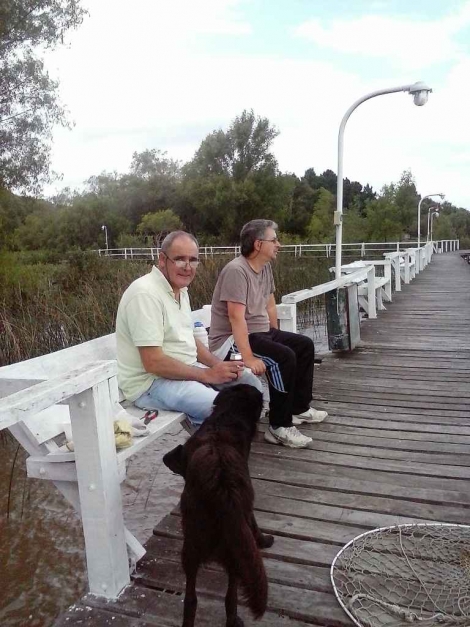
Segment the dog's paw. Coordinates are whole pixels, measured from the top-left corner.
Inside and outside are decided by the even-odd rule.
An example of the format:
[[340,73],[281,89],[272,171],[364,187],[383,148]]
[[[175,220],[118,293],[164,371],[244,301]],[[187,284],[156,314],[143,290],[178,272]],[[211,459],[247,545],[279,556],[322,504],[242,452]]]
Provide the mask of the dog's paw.
[[272,546],[274,542],[274,536],[272,535],[264,534],[260,534],[257,538],[257,546],[260,548],[268,548]]
[[227,619],[226,623],[226,627],[244,627],[244,623],[242,619],[237,615],[234,619]]

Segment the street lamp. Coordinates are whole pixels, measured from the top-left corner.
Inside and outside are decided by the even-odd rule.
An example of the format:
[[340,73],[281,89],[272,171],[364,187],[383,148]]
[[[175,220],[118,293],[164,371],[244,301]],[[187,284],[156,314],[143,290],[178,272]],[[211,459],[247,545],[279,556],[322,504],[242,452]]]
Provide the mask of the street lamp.
[[424,199],[432,197],[439,196],[443,201],[445,197],[446,196],[442,193],[436,193],[432,194],[429,194],[421,198],[418,204],[418,214],[417,235],[417,243],[418,249],[420,246],[420,229],[421,209],[421,203],[422,203]]
[[109,248],[108,243],[108,232],[107,227],[106,225],[102,225],[101,228],[101,230],[105,232],[105,240],[106,250],[107,252]]
[[343,201],[343,139],[345,127],[348,120],[353,111],[362,103],[374,97],[391,93],[402,92],[409,92],[413,97],[413,101],[415,105],[420,106],[424,105],[428,100],[428,96],[432,89],[422,82],[418,82],[413,84],[379,90],[369,93],[358,100],[348,109],[343,118],[340,125],[338,137],[338,157],[337,180],[337,208],[334,215],[334,224],[336,228],[336,252],[335,275],[337,279],[341,277],[342,233]]
[[[428,210],[427,229],[427,236],[426,240],[427,242],[432,241],[432,237],[430,240],[430,232],[432,232],[432,226],[430,231],[430,224],[432,224],[432,217],[434,216],[438,217],[439,215],[439,207],[440,206],[436,205],[435,206],[431,206]],[[435,213],[430,213],[433,212]]]
[[433,225],[433,217],[434,217],[438,218],[440,214],[438,213],[440,212],[436,211],[435,212],[431,214],[430,233],[430,240],[432,243],[433,239],[432,229]]

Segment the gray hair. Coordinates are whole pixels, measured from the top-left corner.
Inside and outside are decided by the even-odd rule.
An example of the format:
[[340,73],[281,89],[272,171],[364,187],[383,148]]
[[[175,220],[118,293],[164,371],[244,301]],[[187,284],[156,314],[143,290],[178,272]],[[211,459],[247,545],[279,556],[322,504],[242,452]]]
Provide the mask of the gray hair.
[[254,251],[254,245],[255,241],[263,238],[267,228],[277,229],[278,225],[274,221],[263,219],[255,219],[244,225],[241,231],[240,236],[241,254],[246,257]]
[[191,239],[196,245],[199,248],[198,242],[194,235],[185,231],[178,230],[169,233],[164,239],[161,245],[161,250],[164,254],[168,253],[174,241],[180,237],[185,237]]

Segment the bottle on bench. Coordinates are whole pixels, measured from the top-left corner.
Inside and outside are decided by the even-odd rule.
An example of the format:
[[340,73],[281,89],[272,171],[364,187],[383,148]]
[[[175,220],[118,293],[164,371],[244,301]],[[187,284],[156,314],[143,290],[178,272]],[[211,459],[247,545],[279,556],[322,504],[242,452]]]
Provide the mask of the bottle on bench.
[[193,331],[195,339],[199,340],[205,347],[209,348],[208,334],[206,329],[204,326],[203,322],[197,321],[194,324],[194,329]]

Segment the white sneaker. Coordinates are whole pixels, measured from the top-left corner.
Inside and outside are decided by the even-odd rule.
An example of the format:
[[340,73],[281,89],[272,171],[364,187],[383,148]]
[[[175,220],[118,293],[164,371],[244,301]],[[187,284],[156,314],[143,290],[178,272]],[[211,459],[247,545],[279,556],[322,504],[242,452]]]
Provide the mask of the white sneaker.
[[275,429],[269,426],[265,433],[264,437],[267,442],[274,444],[279,444],[293,448],[305,448],[308,444],[312,442],[312,438],[305,436],[299,432],[295,426],[287,427],[279,427]]
[[292,421],[294,425],[299,425],[303,423],[318,423],[323,421],[329,414],[325,411],[320,411],[311,407],[306,411],[301,414],[297,415],[293,415]]

